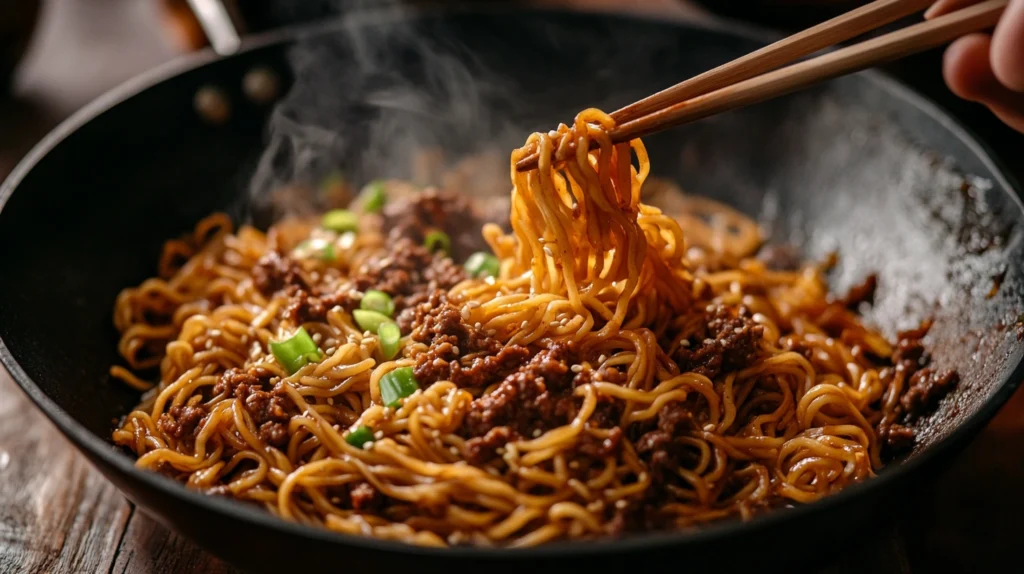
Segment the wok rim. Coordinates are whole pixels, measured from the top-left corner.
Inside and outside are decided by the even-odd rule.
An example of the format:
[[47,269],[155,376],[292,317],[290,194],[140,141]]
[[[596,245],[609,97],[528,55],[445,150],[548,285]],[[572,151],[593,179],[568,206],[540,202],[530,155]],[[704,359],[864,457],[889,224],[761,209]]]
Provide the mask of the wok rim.
[[[23,369],[0,336],[0,361],[17,385],[77,449],[142,485],[144,489],[234,520],[323,543],[431,559],[473,559],[523,561],[572,557],[584,554],[595,557],[690,546],[748,534],[808,516],[824,514],[869,493],[879,492],[940,458],[961,450],[1002,408],[1024,380],[1024,355],[1019,358],[1008,377],[1004,377],[975,413],[953,429],[947,436],[904,462],[886,467],[875,477],[812,503],[768,512],[746,521],[728,520],[705,525],[693,530],[651,532],[618,539],[552,542],[530,548],[480,547],[429,548],[396,541],[338,533],[327,529],[287,521],[260,508],[195,491],[168,477],[136,467],[133,459],[100,436],[89,431],[45,393]],[[103,94],[60,123],[29,151],[0,186],[0,213],[25,178],[45,156],[77,130],[122,103],[163,82],[172,81],[184,73],[257,50],[292,44],[306,35],[326,34],[342,25],[339,21],[287,27],[246,38],[240,50],[230,56],[219,56],[209,49],[177,58],[130,79]],[[460,14],[527,13],[607,18],[611,15],[633,21],[704,29],[749,40],[771,42],[780,36],[756,26],[717,17],[710,19],[607,11],[581,12],[558,8],[465,5],[425,10],[408,17],[397,10],[372,10],[367,24],[372,26],[374,18],[420,18],[455,12]],[[857,74],[887,94],[916,109],[946,128],[973,153],[1022,214],[1021,190],[999,157],[967,127],[927,97],[880,70],[867,70]],[[159,521],[177,532],[159,513],[154,513]],[[122,495],[143,508],[147,507],[121,491]]]

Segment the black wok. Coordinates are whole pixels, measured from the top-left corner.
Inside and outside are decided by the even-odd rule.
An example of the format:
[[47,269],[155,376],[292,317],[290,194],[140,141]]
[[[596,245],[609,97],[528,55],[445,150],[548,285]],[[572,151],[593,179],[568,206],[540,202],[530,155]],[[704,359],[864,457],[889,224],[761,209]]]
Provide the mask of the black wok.
[[[599,543],[561,543],[528,550],[467,549],[427,550],[377,540],[354,538],[283,522],[257,508],[190,491],[168,479],[140,470],[107,440],[115,420],[132,409],[139,396],[105,376],[109,365],[118,362],[110,311],[118,290],[153,275],[160,242],[190,228],[203,215],[219,209],[245,219],[254,205],[247,191],[263,150],[270,108],[249,101],[241,94],[241,79],[254,65],[268,66],[301,89],[327,87],[331,121],[351,126],[349,142],[359,141],[379,117],[398,113],[409,131],[460,154],[490,143],[509,151],[531,129],[550,127],[591,104],[610,109],[761,45],[761,40],[733,30],[610,16],[535,12],[481,12],[418,17],[410,24],[440,46],[448,46],[475,70],[499,71],[502,85],[478,91],[481,107],[508,121],[473,129],[443,110],[432,113],[367,108],[358,93],[370,89],[342,73],[320,74],[302,61],[293,69],[286,54],[299,34],[281,33],[254,42],[245,52],[222,60],[206,54],[156,71],[105,96],[55,130],[21,164],[0,189],[0,360],[30,397],[82,452],[138,506],[224,559],[255,570],[293,569],[420,572],[475,567],[503,570],[542,566],[608,571],[665,560],[678,569],[786,568],[864,538],[857,530],[898,510],[909,482],[924,479],[993,416],[1021,381],[1022,246],[1019,225],[1024,214],[1015,190],[981,143],[929,102],[880,74],[863,73],[781,100],[707,120],[647,139],[655,173],[678,181],[691,192],[721,199],[762,220],[774,240],[798,242],[810,258],[840,253],[833,284],[839,293],[871,272],[880,274],[879,292],[867,316],[889,334],[929,316],[937,321],[927,342],[940,365],[958,368],[964,381],[924,426],[915,452],[871,480],[815,504],[773,512],[747,523],[719,523],[695,532],[659,534]],[[191,104],[196,90],[209,82],[223,87],[234,104],[230,121],[218,127],[199,119]],[[437,87],[424,74],[420,43],[388,42],[395,70],[425,93]],[[402,169],[397,161],[382,165],[349,143],[331,149],[352,177]],[[318,29],[304,42],[342,62],[353,61],[350,47],[335,29]],[[291,169],[296,162],[285,155],[262,163],[262,169]],[[348,29],[385,30],[393,21],[383,16]]]

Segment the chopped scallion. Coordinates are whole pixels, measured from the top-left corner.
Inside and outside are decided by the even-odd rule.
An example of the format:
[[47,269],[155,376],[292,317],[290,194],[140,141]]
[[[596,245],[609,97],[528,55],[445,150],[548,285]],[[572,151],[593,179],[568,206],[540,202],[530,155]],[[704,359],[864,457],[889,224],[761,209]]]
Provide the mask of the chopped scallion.
[[327,242],[319,252],[319,260],[326,262],[333,262],[336,260],[336,256],[333,244]]
[[448,235],[442,231],[434,230],[427,233],[424,239],[424,245],[429,252],[433,252],[440,249],[447,253],[451,253],[451,241]]
[[362,329],[373,333],[377,332],[381,324],[392,322],[391,318],[379,312],[365,309],[357,309],[352,312],[353,319],[358,326]]
[[464,267],[471,277],[480,277],[484,276],[495,277],[499,274],[500,268],[500,262],[497,257],[489,253],[483,252],[476,252],[469,257],[465,262]]
[[368,443],[372,443],[374,440],[373,432],[368,426],[362,425],[347,434],[344,439],[351,445],[361,449]]
[[400,404],[401,400],[413,394],[419,387],[411,367],[403,367],[391,371],[385,374],[380,380],[379,384],[382,401],[386,407],[395,408]]
[[381,323],[377,330],[377,332],[380,343],[382,354],[386,360],[391,360],[396,356],[399,350],[401,335],[400,329],[396,323],[390,322],[385,323]]
[[358,227],[358,218],[356,214],[351,211],[343,209],[335,209],[324,214],[321,224],[323,228],[340,233],[352,231],[356,231]]
[[383,183],[378,181],[373,181],[366,185],[360,195],[360,203],[363,211],[370,213],[378,212],[383,208],[387,201],[387,197]]
[[360,303],[360,308],[366,310],[375,311],[383,314],[389,317],[393,315],[395,308],[393,300],[387,293],[377,290],[367,290]]
[[319,361],[323,356],[319,348],[304,328],[300,327],[291,337],[281,341],[271,341],[268,346],[276,359],[291,375],[309,363]]

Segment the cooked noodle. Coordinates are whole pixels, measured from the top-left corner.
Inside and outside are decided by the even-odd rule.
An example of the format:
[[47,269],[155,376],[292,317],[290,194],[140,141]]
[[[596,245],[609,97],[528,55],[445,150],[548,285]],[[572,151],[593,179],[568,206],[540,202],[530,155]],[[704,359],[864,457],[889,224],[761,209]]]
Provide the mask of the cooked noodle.
[[[119,349],[134,373],[159,366],[159,386],[114,432],[114,441],[137,454],[139,467],[167,473],[196,488],[259,504],[286,519],[348,533],[436,546],[459,544],[519,546],[653,529],[676,529],[795,503],[808,503],[870,477],[882,466],[886,435],[900,431],[912,369],[900,361],[892,345],[829,295],[822,264],[775,271],[754,256],[762,242],[755,222],[713,201],[687,197],[684,212],[667,214],[639,200],[650,167],[641,141],[613,145],[607,135],[613,120],[602,112],[589,109],[555,133],[533,134],[528,143],[540,150],[539,170],[519,174],[513,167],[528,148],[512,153],[511,235],[491,223],[482,232],[501,268],[496,278],[465,280],[410,307],[413,334],[403,329],[402,350],[396,360],[383,360],[379,337],[356,326],[349,311],[363,291],[352,276],[394,250],[380,215],[363,214],[357,233],[331,237],[337,256],[331,263],[301,256],[301,241],[322,232],[315,221],[282,221],[265,234],[246,226],[234,234],[225,216],[210,216],[186,239],[168,242],[156,277],[123,292],[116,302],[115,323],[122,334]],[[399,367],[431,368],[427,353],[453,352],[463,374],[474,360],[497,359],[498,348],[520,350],[520,360],[480,388],[443,379],[424,385],[395,408],[382,406],[380,380]],[[439,305],[454,306],[466,329],[501,343],[488,351],[455,348],[430,338]],[[325,356],[289,375],[267,347],[298,329],[301,321]],[[264,293],[258,286],[261,263],[275,253],[290,257],[291,286]],[[306,305],[311,294],[345,294],[313,321],[294,314],[295,299]],[[369,445],[350,445],[345,436],[362,425],[374,432]],[[117,366],[111,373],[140,389],[145,382]],[[256,373],[243,392],[228,371]]]

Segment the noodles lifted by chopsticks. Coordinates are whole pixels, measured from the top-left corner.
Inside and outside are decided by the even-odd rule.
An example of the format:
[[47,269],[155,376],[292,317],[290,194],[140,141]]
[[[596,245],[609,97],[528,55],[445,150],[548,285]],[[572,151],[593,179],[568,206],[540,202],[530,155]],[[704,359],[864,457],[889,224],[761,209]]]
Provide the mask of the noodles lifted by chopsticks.
[[[478,226],[468,200],[446,189],[395,199],[387,186],[371,186],[356,210],[328,213],[322,221],[280,221],[266,235],[246,226],[233,235],[220,215],[203,221],[190,239],[167,243],[160,276],[121,293],[114,312],[124,358],[136,370],[159,365],[159,382],[140,408],[128,415],[112,436],[138,456],[138,466],[172,475],[192,487],[259,504],[283,518],[347,533],[439,546],[455,544],[529,546],[552,540],[682,528],[817,499],[872,476],[887,455],[913,443],[911,423],[956,382],[956,375],[933,370],[920,342],[928,327],[902,335],[896,347],[862,324],[853,309],[871,297],[873,282],[841,299],[830,298],[821,266],[762,261],[754,256],[761,243],[754,223],[722,205],[687,197],[685,212],[667,214],[640,201],[650,166],[642,143],[610,144],[611,117],[590,109],[552,134],[533,134],[528,143],[540,151],[539,170],[518,174],[514,166],[527,147],[512,154],[511,234],[493,222],[482,226],[489,250],[469,256],[459,227]],[[138,376],[115,371],[138,388]]]

